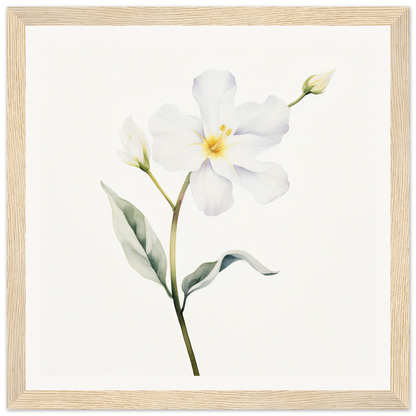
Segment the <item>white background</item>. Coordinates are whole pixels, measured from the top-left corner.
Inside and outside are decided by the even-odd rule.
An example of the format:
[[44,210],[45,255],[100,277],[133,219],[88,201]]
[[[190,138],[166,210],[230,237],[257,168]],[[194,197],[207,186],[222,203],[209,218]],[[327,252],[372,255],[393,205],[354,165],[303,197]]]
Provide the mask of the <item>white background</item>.
[[[299,389],[387,389],[389,385],[389,293],[390,135],[389,122],[390,36],[388,27],[83,27],[31,27],[27,30],[27,211],[27,385],[29,389]],[[114,155],[120,146],[117,132],[126,116],[132,114],[142,127],[164,102],[175,103],[186,113],[196,114],[197,108],[191,94],[192,79],[209,68],[229,69],[237,79],[236,105],[249,101],[262,102],[272,93],[290,102],[299,96],[302,83],[309,75],[333,68],[338,70],[325,95],[309,97],[292,109],[291,128],[283,142],[261,158],[282,163],[289,175],[291,190],[275,202],[262,207],[243,189],[234,187],[235,206],[219,217],[207,217],[197,209],[190,194],[186,197],[179,222],[177,270],[180,280],[205,261],[212,261],[230,249],[247,251],[280,273],[274,277],[262,277],[241,262],[225,270],[212,286],[190,296],[185,316],[202,376],[193,378],[171,302],[160,287],[142,278],[130,268],[114,235],[107,198],[99,185],[101,180],[142,210],[167,249],[171,217],[170,208],[141,170],[122,164]],[[169,173],[155,163],[151,170],[174,199],[187,173]]]

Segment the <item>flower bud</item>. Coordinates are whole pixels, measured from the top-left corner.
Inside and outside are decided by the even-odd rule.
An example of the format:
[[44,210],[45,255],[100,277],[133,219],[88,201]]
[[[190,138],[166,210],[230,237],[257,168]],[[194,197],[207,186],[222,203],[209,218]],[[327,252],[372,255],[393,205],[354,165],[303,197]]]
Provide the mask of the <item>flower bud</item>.
[[314,94],[322,94],[329,83],[333,74],[336,70],[333,70],[326,73],[310,76],[304,83],[302,89],[305,94],[311,93]]
[[134,121],[130,115],[125,121],[123,125],[123,131],[120,131],[120,138],[125,151],[118,151],[117,154],[120,159],[126,164],[137,167],[146,172],[150,170],[150,165],[148,151],[148,142],[144,131],[142,131],[138,125]]

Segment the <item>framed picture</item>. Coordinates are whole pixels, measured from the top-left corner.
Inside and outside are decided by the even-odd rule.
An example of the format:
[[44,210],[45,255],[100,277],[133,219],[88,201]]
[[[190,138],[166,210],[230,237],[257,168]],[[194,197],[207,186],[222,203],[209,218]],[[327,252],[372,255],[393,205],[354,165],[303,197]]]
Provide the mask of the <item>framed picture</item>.
[[409,93],[408,8],[282,8],[278,7],[196,8],[8,8],[7,164],[8,212],[8,407],[15,409],[404,409],[409,407]]

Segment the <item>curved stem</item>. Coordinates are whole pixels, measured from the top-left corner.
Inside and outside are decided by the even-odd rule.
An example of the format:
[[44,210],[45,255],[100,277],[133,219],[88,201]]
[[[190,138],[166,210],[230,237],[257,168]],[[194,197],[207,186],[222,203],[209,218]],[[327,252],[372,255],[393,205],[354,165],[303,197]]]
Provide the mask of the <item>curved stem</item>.
[[307,94],[308,93],[303,93],[299,98],[288,105],[288,107],[291,107],[296,104],[304,98]]
[[170,205],[173,211],[174,209],[175,211],[175,206],[168,196],[167,195],[163,190],[159,184],[156,179],[150,171],[151,170],[145,171],[155,184],[156,186],[163,195]]
[[190,182],[190,172],[185,180],[181,190],[174,210],[171,228],[170,247],[170,261],[171,283],[171,287],[173,300],[175,309],[185,343],[191,364],[193,370],[194,376],[199,376],[199,371],[185,322],[181,308],[178,292],[176,277],[176,241],[177,227],[180,210],[185,193]]

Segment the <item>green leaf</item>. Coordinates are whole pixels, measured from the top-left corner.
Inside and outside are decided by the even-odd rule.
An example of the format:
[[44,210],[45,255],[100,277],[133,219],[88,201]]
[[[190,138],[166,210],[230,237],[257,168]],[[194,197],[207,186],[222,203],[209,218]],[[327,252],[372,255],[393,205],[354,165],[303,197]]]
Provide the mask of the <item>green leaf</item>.
[[182,283],[182,289],[185,295],[185,300],[192,293],[209,285],[217,276],[223,270],[236,261],[243,260],[249,264],[258,272],[264,275],[274,275],[278,273],[268,269],[252,256],[244,251],[231,251],[223,254],[217,261],[205,263],[201,265],[192,273],[186,277],[184,279]]
[[101,183],[103,188],[108,196],[112,210],[113,222],[114,231],[123,248],[126,257],[131,267],[139,273],[143,277],[162,285],[171,298],[171,294],[167,287],[166,282],[167,259],[163,248],[159,240],[144,215],[133,205],[129,202],[121,198],[105,184]]

